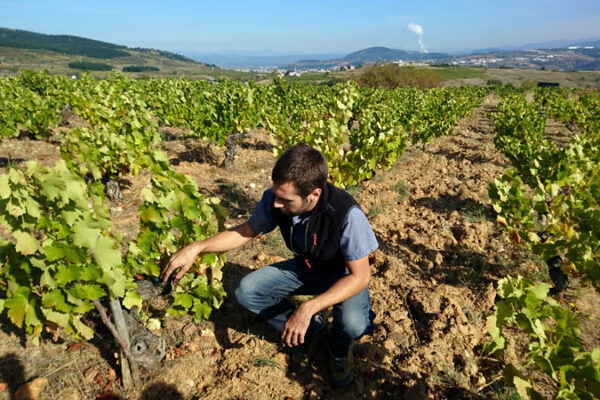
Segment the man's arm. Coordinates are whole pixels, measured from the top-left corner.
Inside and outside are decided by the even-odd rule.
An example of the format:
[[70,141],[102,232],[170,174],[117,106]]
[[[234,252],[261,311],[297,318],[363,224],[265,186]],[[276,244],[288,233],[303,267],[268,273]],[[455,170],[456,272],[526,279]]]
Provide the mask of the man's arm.
[[364,289],[368,284],[370,280],[370,272],[368,256],[352,261],[347,261],[347,265],[350,273],[344,276],[335,283],[325,292],[301,304],[292,314],[288,319],[284,327],[282,334],[282,344],[285,346],[296,346],[304,342],[304,336],[309,325],[313,315],[328,307],[341,302],[355,295]]
[[210,238],[190,244],[177,252],[172,256],[160,275],[160,279],[165,283],[171,274],[178,268],[179,271],[173,280],[179,281],[191,267],[195,259],[199,254],[209,252],[219,253],[228,251],[242,246],[248,242],[257,235],[249,226],[247,222],[242,224],[228,230],[221,232]]

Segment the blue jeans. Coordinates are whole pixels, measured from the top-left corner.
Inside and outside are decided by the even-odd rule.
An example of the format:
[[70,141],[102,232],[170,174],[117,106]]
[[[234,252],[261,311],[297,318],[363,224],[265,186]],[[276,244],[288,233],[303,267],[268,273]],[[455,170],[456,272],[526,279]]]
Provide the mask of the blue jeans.
[[[344,275],[316,275],[307,273],[297,267],[295,261],[291,259],[261,268],[244,277],[235,291],[235,296],[239,303],[250,311],[258,315],[277,330],[281,332],[287,320],[296,307],[284,297],[290,295],[317,295],[324,292]],[[368,286],[362,291],[340,303],[333,305],[333,323],[329,336],[329,345],[334,357],[346,357],[353,341],[372,331],[375,314],[371,310]],[[321,330],[325,323],[318,313],[312,319],[305,336],[305,342],[310,339],[312,334]]]

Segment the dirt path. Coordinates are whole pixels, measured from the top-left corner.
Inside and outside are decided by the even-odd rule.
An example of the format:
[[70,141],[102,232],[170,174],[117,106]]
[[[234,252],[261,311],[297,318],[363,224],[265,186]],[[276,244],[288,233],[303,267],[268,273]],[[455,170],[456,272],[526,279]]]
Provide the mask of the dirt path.
[[[319,357],[312,370],[298,376],[287,372],[288,353],[278,345],[278,335],[255,317],[242,310],[231,295],[240,279],[255,268],[290,256],[278,232],[260,237],[245,247],[230,253],[224,271],[224,286],[230,295],[220,310],[215,310],[209,321],[194,325],[189,317],[169,318],[160,333],[167,341],[168,353],[160,371],[146,376],[142,391],[126,398],[135,399],[346,399],[350,396],[359,399],[469,399],[499,373],[499,364],[480,355],[485,338],[485,320],[491,311],[495,297],[494,282],[508,271],[539,272],[535,264],[510,246],[496,227],[487,192],[487,185],[504,171],[506,161],[493,145],[493,125],[487,114],[494,111],[497,99],[489,98],[469,117],[460,122],[453,135],[435,140],[424,151],[411,147],[390,171],[380,172],[371,181],[350,189],[371,221],[381,247],[372,256],[371,290],[377,326],[373,334],[360,340],[354,348],[357,378],[347,391],[335,391],[329,386],[326,355]],[[60,336],[55,344],[47,334],[39,348],[32,345],[4,318],[0,335],[0,380],[9,383],[8,389],[0,392],[0,400],[9,399],[20,382],[48,374],[50,382],[39,399],[125,398],[114,380],[116,365],[108,332],[103,332],[89,344],[77,345],[67,336]],[[231,173],[213,165],[223,158],[222,151],[198,142],[172,140],[163,144],[177,170],[195,177],[203,193],[220,197],[229,211],[228,225],[240,224],[250,215],[263,190],[270,186],[270,173],[274,160],[266,133],[258,130],[241,150]],[[112,206],[116,229],[134,238],[140,191],[150,178],[144,173],[123,182],[125,203]],[[11,159],[26,158],[28,151],[9,141],[0,147],[0,162],[11,151]],[[42,160],[49,162],[59,158],[56,150],[39,143]],[[590,299],[586,291],[576,302],[582,311]],[[588,324],[584,327],[592,336],[597,324]],[[588,306],[585,312],[596,312]]]

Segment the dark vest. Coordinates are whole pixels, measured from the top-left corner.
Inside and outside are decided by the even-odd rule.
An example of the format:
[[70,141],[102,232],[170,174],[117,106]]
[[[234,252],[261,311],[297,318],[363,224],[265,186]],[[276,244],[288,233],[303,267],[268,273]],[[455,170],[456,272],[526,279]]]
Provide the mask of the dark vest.
[[296,264],[307,272],[325,275],[340,275],[345,273],[346,262],[341,252],[340,245],[341,232],[348,213],[353,207],[360,207],[349,193],[328,183],[324,189],[315,208],[310,214],[310,218],[306,225],[305,235],[306,249],[295,249],[292,244],[293,236],[293,230],[292,217],[284,215],[279,209],[270,206],[274,222],[278,225],[288,248],[294,252]]

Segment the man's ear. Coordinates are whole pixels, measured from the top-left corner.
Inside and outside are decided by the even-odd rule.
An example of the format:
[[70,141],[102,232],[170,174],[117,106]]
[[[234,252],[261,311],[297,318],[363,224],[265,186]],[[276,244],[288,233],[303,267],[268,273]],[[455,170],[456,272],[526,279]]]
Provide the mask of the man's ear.
[[309,195],[311,197],[316,201],[318,201],[322,193],[322,189],[321,188],[317,188],[313,190]]

